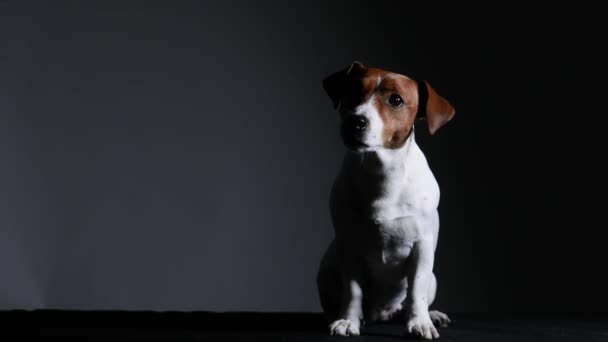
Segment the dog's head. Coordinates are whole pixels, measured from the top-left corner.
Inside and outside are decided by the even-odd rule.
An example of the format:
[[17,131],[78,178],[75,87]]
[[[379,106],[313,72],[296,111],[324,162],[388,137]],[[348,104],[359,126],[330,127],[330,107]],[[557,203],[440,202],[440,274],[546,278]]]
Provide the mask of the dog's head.
[[342,121],[341,132],[343,140],[347,148],[356,151],[374,150],[379,148],[396,149],[404,145],[411,132],[416,118],[423,118],[427,120],[430,133],[433,134],[454,116],[455,111],[449,102],[437,94],[427,81],[415,81],[403,75],[375,68],[369,68],[358,62],[354,62],[346,68],[330,75],[323,80],[323,87],[331,99],[335,107],[340,113]]

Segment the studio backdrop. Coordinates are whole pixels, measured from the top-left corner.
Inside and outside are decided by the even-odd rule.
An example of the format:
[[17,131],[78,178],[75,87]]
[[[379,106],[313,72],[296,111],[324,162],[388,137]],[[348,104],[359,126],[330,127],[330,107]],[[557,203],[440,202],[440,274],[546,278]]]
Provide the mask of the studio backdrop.
[[605,115],[607,106],[596,106],[604,91],[597,84],[604,59],[600,51],[605,21],[589,12],[553,7],[554,12],[536,12],[513,5],[507,8],[439,7],[412,2],[349,2],[45,1],[1,1],[0,9],[0,309],[82,309],[258,311],[321,311],[314,281],[319,261],[333,234],[329,213],[329,191],[345,150],[338,135],[338,117],[321,86],[321,79],[355,60],[427,81],[456,108],[456,118],[431,137],[420,124],[415,134],[441,187],[441,226],[435,268],[439,284],[436,307],[448,312],[494,312],[517,311],[589,312],[606,306],[605,225],[597,222],[601,204],[584,197],[582,189],[598,189],[601,136],[589,115]]

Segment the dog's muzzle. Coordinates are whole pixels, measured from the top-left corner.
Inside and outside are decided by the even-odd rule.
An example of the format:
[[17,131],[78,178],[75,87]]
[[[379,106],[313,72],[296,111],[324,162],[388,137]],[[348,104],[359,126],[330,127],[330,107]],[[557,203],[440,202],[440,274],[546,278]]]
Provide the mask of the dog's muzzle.
[[358,115],[347,115],[343,120],[341,130],[342,137],[346,146],[350,149],[355,149],[366,146],[363,140],[366,131],[369,125],[369,121],[364,116]]

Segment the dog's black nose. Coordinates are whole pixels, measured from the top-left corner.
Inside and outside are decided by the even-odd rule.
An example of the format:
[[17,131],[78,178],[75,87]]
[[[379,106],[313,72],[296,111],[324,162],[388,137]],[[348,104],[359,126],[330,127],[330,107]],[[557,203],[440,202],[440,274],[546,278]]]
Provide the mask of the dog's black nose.
[[368,120],[363,116],[359,115],[351,115],[347,117],[347,124],[352,130],[357,131],[362,131],[367,128],[368,124]]

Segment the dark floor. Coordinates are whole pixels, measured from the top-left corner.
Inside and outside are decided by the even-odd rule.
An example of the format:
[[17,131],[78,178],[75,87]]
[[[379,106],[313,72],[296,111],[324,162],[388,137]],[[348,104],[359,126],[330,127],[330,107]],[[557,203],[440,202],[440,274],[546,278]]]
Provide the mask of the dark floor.
[[[321,315],[300,313],[228,313],[182,312],[71,311],[40,310],[36,311],[0,311],[0,341],[24,340],[26,336],[42,340],[68,340],[89,341],[93,340],[116,341],[346,341],[396,341],[404,339],[404,327],[397,324],[380,324],[364,328],[362,337],[352,338],[330,337],[327,332],[327,325]],[[531,341],[574,341],[578,342],[597,341],[608,341],[608,317],[598,318],[531,317],[507,318],[507,317],[453,314],[451,327],[439,329],[440,341]]]

